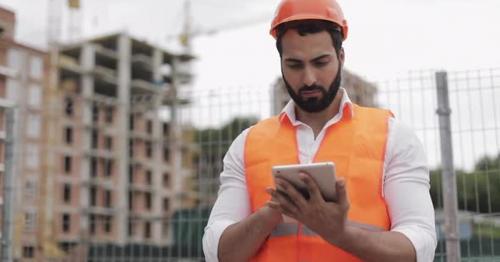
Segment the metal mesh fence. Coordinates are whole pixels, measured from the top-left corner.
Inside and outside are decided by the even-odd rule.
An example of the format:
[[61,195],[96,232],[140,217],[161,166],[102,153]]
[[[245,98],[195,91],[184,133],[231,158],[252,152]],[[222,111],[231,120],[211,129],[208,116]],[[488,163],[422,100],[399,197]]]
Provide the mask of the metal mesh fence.
[[[186,92],[180,95],[189,99],[190,103],[179,108],[179,121],[182,125],[182,163],[190,172],[182,175],[183,199],[167,219],[162,218],[162,234],[168,236],[168,243],[156,244],[144,241],[136,241],[122,246],[112,242],[95,242],[90,238],[65,259],[55,261],[204,261],[201,239],[212,206],[216,198],[219,185],[219,175],[222,170],[222,160],[228,148],[240,132],[259,120],[271,115],[272,102],[271,91],[268,87],[253,88],[243,87],[234,87]],[[457,182],[459,231],[462,261],[500,261],[500,104],[496,101],[500,96],[500,69],[488,69],[448,73],[448,83],[451,109],[453,149]],[[436,227],[439,241],[434,261],[445,261],[446,257],[444,238],[444,214],[443,209],[439,125],[436,113],[437,104],[435,71],[417,71],[390,81],[377,82],[378,92],[376,99],[378,106],[391,109],[398,119],[410,126],[421,140],[426,151],[431,172],[431,194],[436,212]],[[152,230],[143,228],[142,235]],[[98,223],[106,225],[106,220]],[[167,108],[164,115],[169,115]]]
[[[499,118],[500,106],[496,99],[500,98],[500,70],[495,69],[448,72],[448,86],[450,98],[453,152],[457,182],[459,232],[462,261],[498,261],[500,254],[500,190],[500,148],[499,144],[500,136]],[[436,112],[437,105],[435,71],[430,71],[412,72],[405,78],[379,83],[380,92],[379,99],[380,106],[391,109],[399,119],[410,125],[417,134],[425,147],[431,172],[431,192],[436,212],[436,227],[439,239],[435,261],[445,261],[446,255],[444,236],[444,214],[443,209],[439,128]]]
[[[464,261],[493,261],[500,257],[500,144],[500,129],[499,124],[500,106],[495,99],[500,97],[500,69],[489,69],[448,73],[448,83],[452,115],[452,128],[453,150],[457,180],[459,213],[458,217],[461,252]],[[193,105],[184,111],[184,120],[193,123],[202,131],[195,140],[200,147],[198,162],[197,187],[200,198],[199,208],[208,211],[215,198],[219,183],[218,176],[222,170],[222,157],[237,134],[257,120],[270,115],[270,91],[266,89],[235,88],[228,90],[221,89],[192,93]],[[437,104],[435,71],[417,71],[391,81],[378,82],[378,105],[392,110],[398,119],[410,126],[421,140],[427,153],[429,166],[431,170],[431,192],[436,211],[436,222],[439,240],[435,260],[444,261],[446,257],[444,234],[444,219],[441,183],[441,159],[439,143],[439,125],[436,113]],[[193,259],[204,259],[200,246],[199,248]],[[194,240],[201,241],[201,230]],[[196,220],[205,222],[206,218]]]
[[[186,178],[196,196],[195,204],[175,212],[170,221],[173,244],[164,246],[130,245],[122,247],[97,245],[90,248],[89,261],[204,261],[201,240],[211,207],[216,198],[219,182],[218,176],[222,170],[222,158],[233,140],[243,130],[258,120],[271,115],[271,91],[267,88],[249,88],[238,87],[230,89],[222,88],[191,92],[184,95],[190,98],[191,104],[181,109],[180,120],[192,134],[192,141],[196,149],[191,155],[195,160],[194,172]],[[500,130],[499,122],[500,104],[495,101],[500,97],[500,70],[496,69],[480,70],[448,73],[448,82],[452,115],[452,134],[458,192],[460,245],[463,261],[495,261],[500,259]],[[439,126],[436,111],[437,105],[435,71],[417,71],[396,79],[377,83],[378,90],[377,101],[380,107],[391,109],[398,119],[410,126],[421,140],[427,153],[429,166],[431,170],[431,192],[436,212],[436,223],[439,242],[437,247],[435,261],[445,261],[446,255],[443,230],[444,220],[441,180],[441,158],[439,144]]]

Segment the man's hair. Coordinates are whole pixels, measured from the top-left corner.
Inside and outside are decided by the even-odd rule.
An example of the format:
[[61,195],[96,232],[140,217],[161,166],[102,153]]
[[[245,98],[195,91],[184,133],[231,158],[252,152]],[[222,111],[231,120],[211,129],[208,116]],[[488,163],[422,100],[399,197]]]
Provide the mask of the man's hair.
[[282,55],[282,38],[287,31],[291,29],[296,31],[302,36],[309,34],[319,33],[323,31],[327,31],[331,36],[332,42],[338,57],[339,52],[342,47],[342,43],[343,39],[341,30],[339,26],[332,22],[324,20],[297,20],[278,25],[276,29],[277,34],[276,43],[276,47],[281,57]]

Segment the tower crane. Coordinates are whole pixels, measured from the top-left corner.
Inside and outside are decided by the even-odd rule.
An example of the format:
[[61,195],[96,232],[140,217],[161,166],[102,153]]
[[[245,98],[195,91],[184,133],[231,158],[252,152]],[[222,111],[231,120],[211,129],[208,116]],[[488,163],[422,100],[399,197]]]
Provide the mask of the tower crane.
[[212,35],[222,31],[227,31],[249,26],[260,23],[267,22],[272,15],[271,13],[266,13],[252,18],[224,24],[209,28],[193,28],[192,24],[191,7],[191,0],[185,0],[184,4],[183,13],[184,19],[183,30],[180,34],[167,36],[167,41],[171,41],[177,39],[184,49],[184,53],[191,54],[191,40],[195,37],[206,35]]
[[[61,41],[62,35],[67,32],[68,41],[73,41],[77,39],[81,34],[81,0],[48,0],[48,22],[47,39],[50,46],[56,44]],[[68,26],[64,27],[64,33],[63,31],[63,19],[64,11],[67,9],[68,15]],[[66,2],[66,9],[64,3],[64,2]]]

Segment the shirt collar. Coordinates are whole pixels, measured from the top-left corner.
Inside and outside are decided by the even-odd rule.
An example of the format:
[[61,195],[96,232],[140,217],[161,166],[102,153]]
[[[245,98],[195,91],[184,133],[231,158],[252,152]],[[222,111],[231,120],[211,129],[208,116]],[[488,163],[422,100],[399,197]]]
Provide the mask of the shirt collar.
[[[295,104],[291,98],[290,100],[285,106],[282,110],[279,116],[279,121],[283,121],[285,117],[288,117],[293,126],[296,126],[303,123],[296,119],[295,108]],[[346,108],[348,113],[349,112],[351,118],[353,117],[354,111],[352,110],[353,104],[348,95],[346,90],[343,88],[338,89],[343,91],[342,92],[342,96],[341,100],[340,105],[341,110],[334,116],[330,119],[346,117],[343,114]]]

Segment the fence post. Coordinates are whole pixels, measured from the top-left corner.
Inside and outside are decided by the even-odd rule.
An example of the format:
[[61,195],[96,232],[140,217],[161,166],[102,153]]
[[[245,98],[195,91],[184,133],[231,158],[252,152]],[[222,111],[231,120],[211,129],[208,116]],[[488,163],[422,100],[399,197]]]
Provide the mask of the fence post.
[[460,261],[460,246],[458,230],[458,211],[457,196],[456,179],[453,160],[452,138],[451,129],[451,110],[449,104],[447,71],[440,71],[435,73],[436,81],[438,106],[437,113],[439,117],[440,143],[441,147],[442,169],[442,185],[444,212],[444,228],[446,244],[446,250],[447,262],[456,262]]
[[3,193],[3,214],[2,237],[2,257],[1,262],[12,262],[12,243],[13,225],[12,221],[13,217],[13,208],[12,204],[14,195],[13,187],[14,153],[14,118],[15,110],[13,107],[5,108],[6,123],[5,154],[5,161]]

